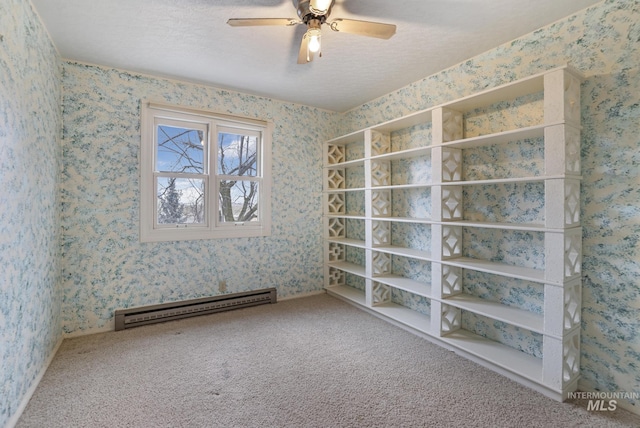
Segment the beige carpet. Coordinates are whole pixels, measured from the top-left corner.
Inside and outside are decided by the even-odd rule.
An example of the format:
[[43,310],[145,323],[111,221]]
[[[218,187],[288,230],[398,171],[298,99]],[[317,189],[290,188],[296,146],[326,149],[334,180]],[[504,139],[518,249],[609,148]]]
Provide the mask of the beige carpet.
[[284,302],[132,329],[65,340],[20,420],[17,427],[400,427],[607,427],[640,426],[640,418],[623,410],[606,413],[587,412],[585,403],[558,403],[428,342],[326,295],[284,301]]

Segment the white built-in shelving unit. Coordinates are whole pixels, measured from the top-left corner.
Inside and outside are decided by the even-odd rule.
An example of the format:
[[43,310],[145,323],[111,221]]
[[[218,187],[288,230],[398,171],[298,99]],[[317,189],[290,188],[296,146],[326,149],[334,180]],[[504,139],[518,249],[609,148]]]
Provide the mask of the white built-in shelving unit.
[[[560,401],[576,388],[579,375],[581,290],[580,165],[580,74],[568,65],[330,140],[325,143],[324,175],[325,289],[332,294]],[[543,141],[542,170],[530,176],[514,173],[504,176],[479,178],[466,172],[465,152],[482,147],[498,150],[507,143],[525,146],[532,141]],[[536,184],[539,194],[534,197],[543,203],[540,217],[529,222],[526,215],[518,216],[519,206],[509,206],[508,222],[465,217],[465,206],[479,201],[470,201],[469,191],[476,186],[489,186],[492,193],[501,187]],[[513,257],[484,259],[468,256],[467,248],[492,244],[472,241],[475,230],[494,233],[541,234],[544,250],[513,263]],[[469,273],[479,273],[507,284],[531,283],[544,300],[537,310],[467,293]],[[465,328],[463,318],[468,314],[487,318],[491,327],[507,325],[538,335],[542,350],[537,354],[488,334]],[[429,276],[397,274],[394,265],[400,260],[429,265]],[[421,228],[414,238],[396,243],[391,231],[398,226]],[[397,292],[428,302],[428,310],[417,308],[393,298]],[[487,114],[483,129],[474,129],[476,117]],[[526,105],[528,120],[522,120],[518,105]],[[529,263],[537,257],[543,263]],[[498,112],[500,120],[490,119]]]

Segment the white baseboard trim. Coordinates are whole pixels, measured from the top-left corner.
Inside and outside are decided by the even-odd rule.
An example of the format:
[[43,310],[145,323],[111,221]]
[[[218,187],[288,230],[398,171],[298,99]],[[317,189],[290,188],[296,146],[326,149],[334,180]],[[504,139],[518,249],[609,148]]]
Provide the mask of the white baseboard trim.
[[19,420],[22,414],[26,408],[30,400],[37,388],[48,368],[58,351],[65,337],[61,337],[58,341],[43,367],[40,371],[23,397],[15,413],[9,419],[5,428],[14,428]]

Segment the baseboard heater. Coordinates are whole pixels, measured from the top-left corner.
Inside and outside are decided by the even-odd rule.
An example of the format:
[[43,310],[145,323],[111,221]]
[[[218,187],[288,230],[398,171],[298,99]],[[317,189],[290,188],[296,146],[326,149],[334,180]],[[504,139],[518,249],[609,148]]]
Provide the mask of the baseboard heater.
[[253,291],[236,293],[155,305],[115,310],[115,331],[139,326],[195,316],[208,314],[264,304],[277,302],[276,288],[270,288]]

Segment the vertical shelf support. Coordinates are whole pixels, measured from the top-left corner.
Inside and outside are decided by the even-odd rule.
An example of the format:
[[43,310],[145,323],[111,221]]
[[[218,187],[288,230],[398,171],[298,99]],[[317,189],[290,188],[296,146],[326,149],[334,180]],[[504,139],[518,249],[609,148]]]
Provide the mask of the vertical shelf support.
[[391,216],[392,210],[392,198],[390,190],[373,190],[371,199],[372,213],[372,217],[387,217]]
[[550,232],[545,232],[545,253],[546,267],[545,274],[548,281],[555,284],[564,284],[572,280],[580,277],[582,269],[582,228],[572,228],[560,233]]
[[392,267],[392,259],[389,254],[375,251],[373,251],[372,264],[372,275],[373,277],[387,274],[391,273]]
[[441,283],[441,287],[434,291],[435,297],[440,298],[444,298],[454,296],[462,293],[462,268],[451,266],[438,263],[434,263],[432,267],[432,275],[440,279]]
[[545,299],[544,306],[545,317],[544,322],[544,329],[546,333],[555,336],[560,337],[573,331],[580,328],[581,314],[581,282],[579,278],[569,282],[562,287],[548,284],[544,286]]
[[580,97],[580,92],[581,78],[578,73],[569,68],[563,68],[544,75],[544,123],[550,125],[560,122],[565,122],[579,129],[580,127],[580,114],[581,110]]
[[324,184],[323,209],[325,216],[323,221],[325,242],[324,255],[325,260],[324,283],[325,288],[338,286],[346,284],[346,274],[341,270],[328,266],[331,263],[345,260],[346,256],[345,246],[337,243],[328,243],[326,239],[346,237],[346,223],[344,219],[338,218],[329,218],[325,215],[345,214],[346,208],[345,192],[327,193],[327,191],[346,189],[346,172],[344,168],[332,168],[332,166],[346,161],[346,147],[341,145],[329,144],[326,148],[324,156]]
[[[441,183],[448,183],[462,180],[462,150],[440,146],[441,144],[463,138],[463,116],[461,112],[443,108],[436,108],[432,113],[432,127],[433,147],[431,155],[432,163],[432,178],[434,185],[431,191],[432,216],[434,221],[443,222],[463,219],[463,186],[442,186]],[[461,310],[437,300],[462,293],[462,269],[444,265],[438,261],[462,256],[462,228],[458,226],[449,226],[445,224],[435,224],[431,226],[432,234],[432,256],[435,260],[432,264],[432,292],[435,298],[431,304],[431,326],[433,335],[440,337],[459,329],[461,325]]]
[[371,156],[376,156],[389,153],[391,152],[391,141],[390,134],[384,133],[378,131],[372,130],[371,133]]
[[463,116],[461,112],[446,108],[435,108],[432,113],[432,119],[433,127],[432,132],[433,146],[447,142],[458,140],[463,138]]
[[372,223],[372,243],[373,247],[378,246],[391,245],[391,223],[387,221],[378,221],[374,220]]
[[582,251],[582,232],[580,220],[580,182],[581,178],[580,143],[580,92],[581,76],[569,67],[544,74],[544,122],[547,126],[544,131],[545,175],[557,177],[545,181],[545,226],[556,231],[545,232],[545,278],[552,283],[544,285],[544,297],[543,382],[562,393],[564,399],[570,391],[576,391],[580,373],[580,334]]
[[580,176],[581,172],[580,143],[580,129],[570,125],[562,124],[547,126],[544,131],[545,144],[545,171],[547,175],[567,175]]
[[365,133],[365,189],[365,212],[367,219],[365,223],[366,259],[365,304],[370,307],[390,301],[391,297],[391,291],[389,287],[374,281],[373,277],[391,272],[391,255],[371,250],[376,245],[389,244],[391,240],[390,229],[385,230],[385,226],[380,222],[371,220],[376,217],[387,217],[391,215],[391,190],[374,190],[379,186],[386,186],[391,184],[391,165],[389,161],[371,160],[371,157],[391,152],[391,135],[368,129]]
[[444,186],[440,188],[441,198],[440,210],[441,214],[441,221],[448,221],[463,220],[463,191],[462,186]]
[[391,185],[391,165],[390,161],[381,161],[377,160],[372,162],[372,186],[386,186]]
[[576,390],[580,371],[580,330],[578,329],[570,333],[565,335],[560,339],[545,335],[543,339],[544,354],[543,361],[543,382],[553,388],[562,392],[563,398],[566,398],[568,392]]
[[372,306],[374,306],[390,302],[391,300],[391,289],[389,286],[374,281],[372,291]]
[[550,179],[545,181],[545,212],[546,226],[555,229],[560,229],[571,228],[580,226],[580,180],[567,178],[565,179]]

